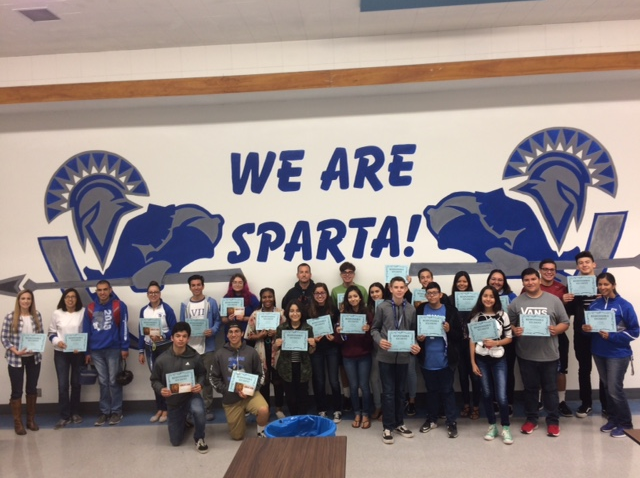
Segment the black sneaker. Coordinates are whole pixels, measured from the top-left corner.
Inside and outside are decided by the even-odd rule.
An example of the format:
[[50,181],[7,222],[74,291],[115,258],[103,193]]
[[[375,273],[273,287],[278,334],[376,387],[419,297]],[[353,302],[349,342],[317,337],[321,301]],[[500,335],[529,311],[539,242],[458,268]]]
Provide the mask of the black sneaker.
[[55,424],[54,429],[54,430],[58,430],[58,429],[66,427],[68,424],[72,423],[72,420],[70,419],[61,419]]
[[112,413],[109,421],[109,425],[111,426],[119,424],[123,418],[123,415],[120,413]]
[[388,444],[390,444],[389,445],[394,443],[394,439],[392,434],[390,430],[388,429],[384,429],[382,437],[383,443]]
[[196,448],[199,453],[204,454],[208,453],[209,449],[208,445],[205,443],[204,439],[199,439],[196,443]]
[[562,416],[567,417],[573,417],[573,413],[571,409],[568,406],[565,401],[563,401],[559,403],[559,412]]
[[427,433],[432,430],[438,427],[437,423],[433,422],[432,422],[428,419],[427,419],[422,426],[419,431],[422,433]]
[[511,404],[508,406],[509,410],[509,417],[513,417],[514,409],[513,411],[513,406]]
[[98,418],[94,424],[94,426],[102,426],[108,421],[109,417],[105,414],[101,414]]
[[409,402],[408,401],[406,408],[406,412],[407,416],[415,416],[417,412],[415,407],[415,403]]
[[454,424],[447,425],[447,430],[449,439],[450,438],[457,438],[458,436],[457,424],[456,423],[452,423]]
[[592,408],[591,406],[587,406],[583,404],[578,408],[576,412],[576,416],[579,418],[586,418],[592,412]]
[[75,414],[73,415],[72,415],[71,419],[74,424],[79,424],[83,422],[83,418],[80,416],[76,414]]
[[395,428],[394,431],[402,436],[406,438],[412,438],[414,435],[412,431],[408,429],[403,425],[400,426]]

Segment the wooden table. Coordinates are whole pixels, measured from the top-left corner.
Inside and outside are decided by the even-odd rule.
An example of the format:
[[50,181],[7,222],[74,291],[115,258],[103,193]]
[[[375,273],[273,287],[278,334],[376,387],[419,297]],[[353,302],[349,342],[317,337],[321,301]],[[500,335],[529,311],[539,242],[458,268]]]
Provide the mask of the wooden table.
[[258,477],[263,478],[313,477],[332,478],[344,478],[346,471],[346,451],[347,437],[343,436],[336,437],[308,437],[286,438],[245,438],[224,476],[230,478]]
[[640,429],[625,429],[624,431],[626,435],[633,439],[636,443],[640,444]]

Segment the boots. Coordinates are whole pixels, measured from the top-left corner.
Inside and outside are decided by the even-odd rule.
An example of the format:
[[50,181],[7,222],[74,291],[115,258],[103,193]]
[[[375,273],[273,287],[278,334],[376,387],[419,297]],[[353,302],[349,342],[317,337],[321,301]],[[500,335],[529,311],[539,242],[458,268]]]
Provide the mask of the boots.
[[39,426],[37,425],[35,421],[36,405],[37,395],[26,395],[27,411],[27,418],[26,423],[29,430],[35,431],[39,430]]
[[14,420],[14,427],[16,435],[26,435],[26,431],[22,422],[21,413],[21,399],[13,399],[9,401]]

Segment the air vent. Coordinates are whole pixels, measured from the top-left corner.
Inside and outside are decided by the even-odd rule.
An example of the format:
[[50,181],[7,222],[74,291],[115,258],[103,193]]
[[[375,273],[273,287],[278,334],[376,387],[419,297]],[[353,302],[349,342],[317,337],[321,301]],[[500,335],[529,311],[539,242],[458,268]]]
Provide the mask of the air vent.
[[46,21],[61,20],[56,15],[46,8],[33,8],[29,9],[19,9],[15,10],[22,14],[34,22],[42,22]]

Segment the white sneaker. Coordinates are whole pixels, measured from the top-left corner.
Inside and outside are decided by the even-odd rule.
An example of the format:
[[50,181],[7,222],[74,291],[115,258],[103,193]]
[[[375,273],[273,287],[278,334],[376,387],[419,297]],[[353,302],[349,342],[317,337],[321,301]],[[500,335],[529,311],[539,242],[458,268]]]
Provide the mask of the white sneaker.
[[342,420],[342,412],[338,411],[335,411],[333,415],[333,422],[337,424],[341,422]]
[[320,417],[327,418],[327,415],[325,411],[320,411],[318,414]]
[[208,453],[209,449],[208,445],[205,443],[204,439],[199,439],[196,443],[196,448],[199,453],[204,454]]
[[389,445],[394,443],[394,439],[390,429],[384,429],[382,437],[383,443],[388,444],[390,444]]

